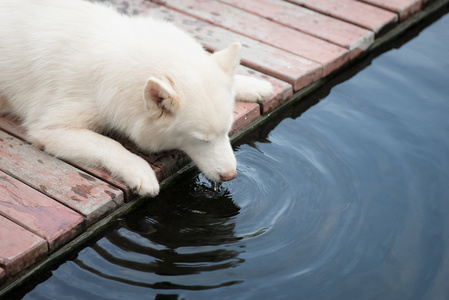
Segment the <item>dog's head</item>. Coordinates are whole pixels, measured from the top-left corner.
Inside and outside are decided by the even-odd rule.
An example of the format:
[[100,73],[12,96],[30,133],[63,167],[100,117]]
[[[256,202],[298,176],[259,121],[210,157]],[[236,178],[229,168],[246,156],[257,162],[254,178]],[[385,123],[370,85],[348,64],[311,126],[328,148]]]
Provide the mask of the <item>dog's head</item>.
[[144,96],[145,104],[148,110],[158,111],[164,134],[163,138],[164,148],[176,148],[182,150],[189,155],[199,168],[211,181],[226,181],[237,177],[236,166],[236,160],[229,139],[229,135],[233,122],[233,111],[235,94],[233,84],[234,71],[240,60],[241,45],[236,43],[225,49],[208,56],[204,56],[196,60],[187,61],[178,73],[166,75],[162,78],[149,77],[144,89]]

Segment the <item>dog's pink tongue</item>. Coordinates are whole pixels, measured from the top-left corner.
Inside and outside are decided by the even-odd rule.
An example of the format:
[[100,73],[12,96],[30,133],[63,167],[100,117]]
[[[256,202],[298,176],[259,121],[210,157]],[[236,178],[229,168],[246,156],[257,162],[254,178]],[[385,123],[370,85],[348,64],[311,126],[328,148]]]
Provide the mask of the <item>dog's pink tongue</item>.
[[220,175],[220,180],[223,181],[229,181],[237,177],[238,173],[235,171],[232,171],[228,172],[224,174]]

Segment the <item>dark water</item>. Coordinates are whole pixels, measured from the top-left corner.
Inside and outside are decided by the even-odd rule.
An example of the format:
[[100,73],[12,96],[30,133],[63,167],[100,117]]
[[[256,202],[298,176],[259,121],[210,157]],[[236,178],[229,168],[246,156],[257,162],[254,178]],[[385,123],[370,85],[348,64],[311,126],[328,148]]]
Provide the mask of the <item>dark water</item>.
[[239,177],[234,181],[217,186],[212,185],[200,175],[191,177],[125,218],[103,237],[54,270],[46,281],[36,286],[23,298],[28,299],[430,299],[449,299],[449,15],[446,15],[399,49],[391,50],[374,59],[370,65],[348,80],[334,87],[326,97],[299,116],[294,107],[272,128],[261,128],[252,140],[237,147]]

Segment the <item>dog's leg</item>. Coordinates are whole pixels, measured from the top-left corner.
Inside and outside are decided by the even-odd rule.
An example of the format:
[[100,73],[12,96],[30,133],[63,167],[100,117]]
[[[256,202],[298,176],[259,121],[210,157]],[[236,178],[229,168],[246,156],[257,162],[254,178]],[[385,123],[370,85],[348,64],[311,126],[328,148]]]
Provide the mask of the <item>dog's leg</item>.
[[114,140],[102,135],[86,129],[45,129],[29,133],[32,142],[49,153],[57,157],[73,162],[81,163],[92,166],[101,166],[125,181],[125,183],[142,195],[156,196],[159,191],[159,185],[155,173],[147,162],[143,159],[125,149],[121,144]]
[[255,102],[267,99],[273,95],[273,89],[272,85],[268,81],[262,80],[252,77],[241,75],[235,75],[234,79],[234,83],[236,94],[236,100],[238,101]]

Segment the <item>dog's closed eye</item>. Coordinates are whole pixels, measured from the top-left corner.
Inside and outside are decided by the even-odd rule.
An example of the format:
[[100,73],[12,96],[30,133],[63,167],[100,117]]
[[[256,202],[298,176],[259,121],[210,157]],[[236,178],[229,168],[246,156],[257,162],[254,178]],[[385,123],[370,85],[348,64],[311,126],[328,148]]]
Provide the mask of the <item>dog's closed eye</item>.
[[211,141],[211,139],[209,135],[207,134],[196,132],[194,133],[192,133],[192,137],[197,140],[205,143],[210,143]]

